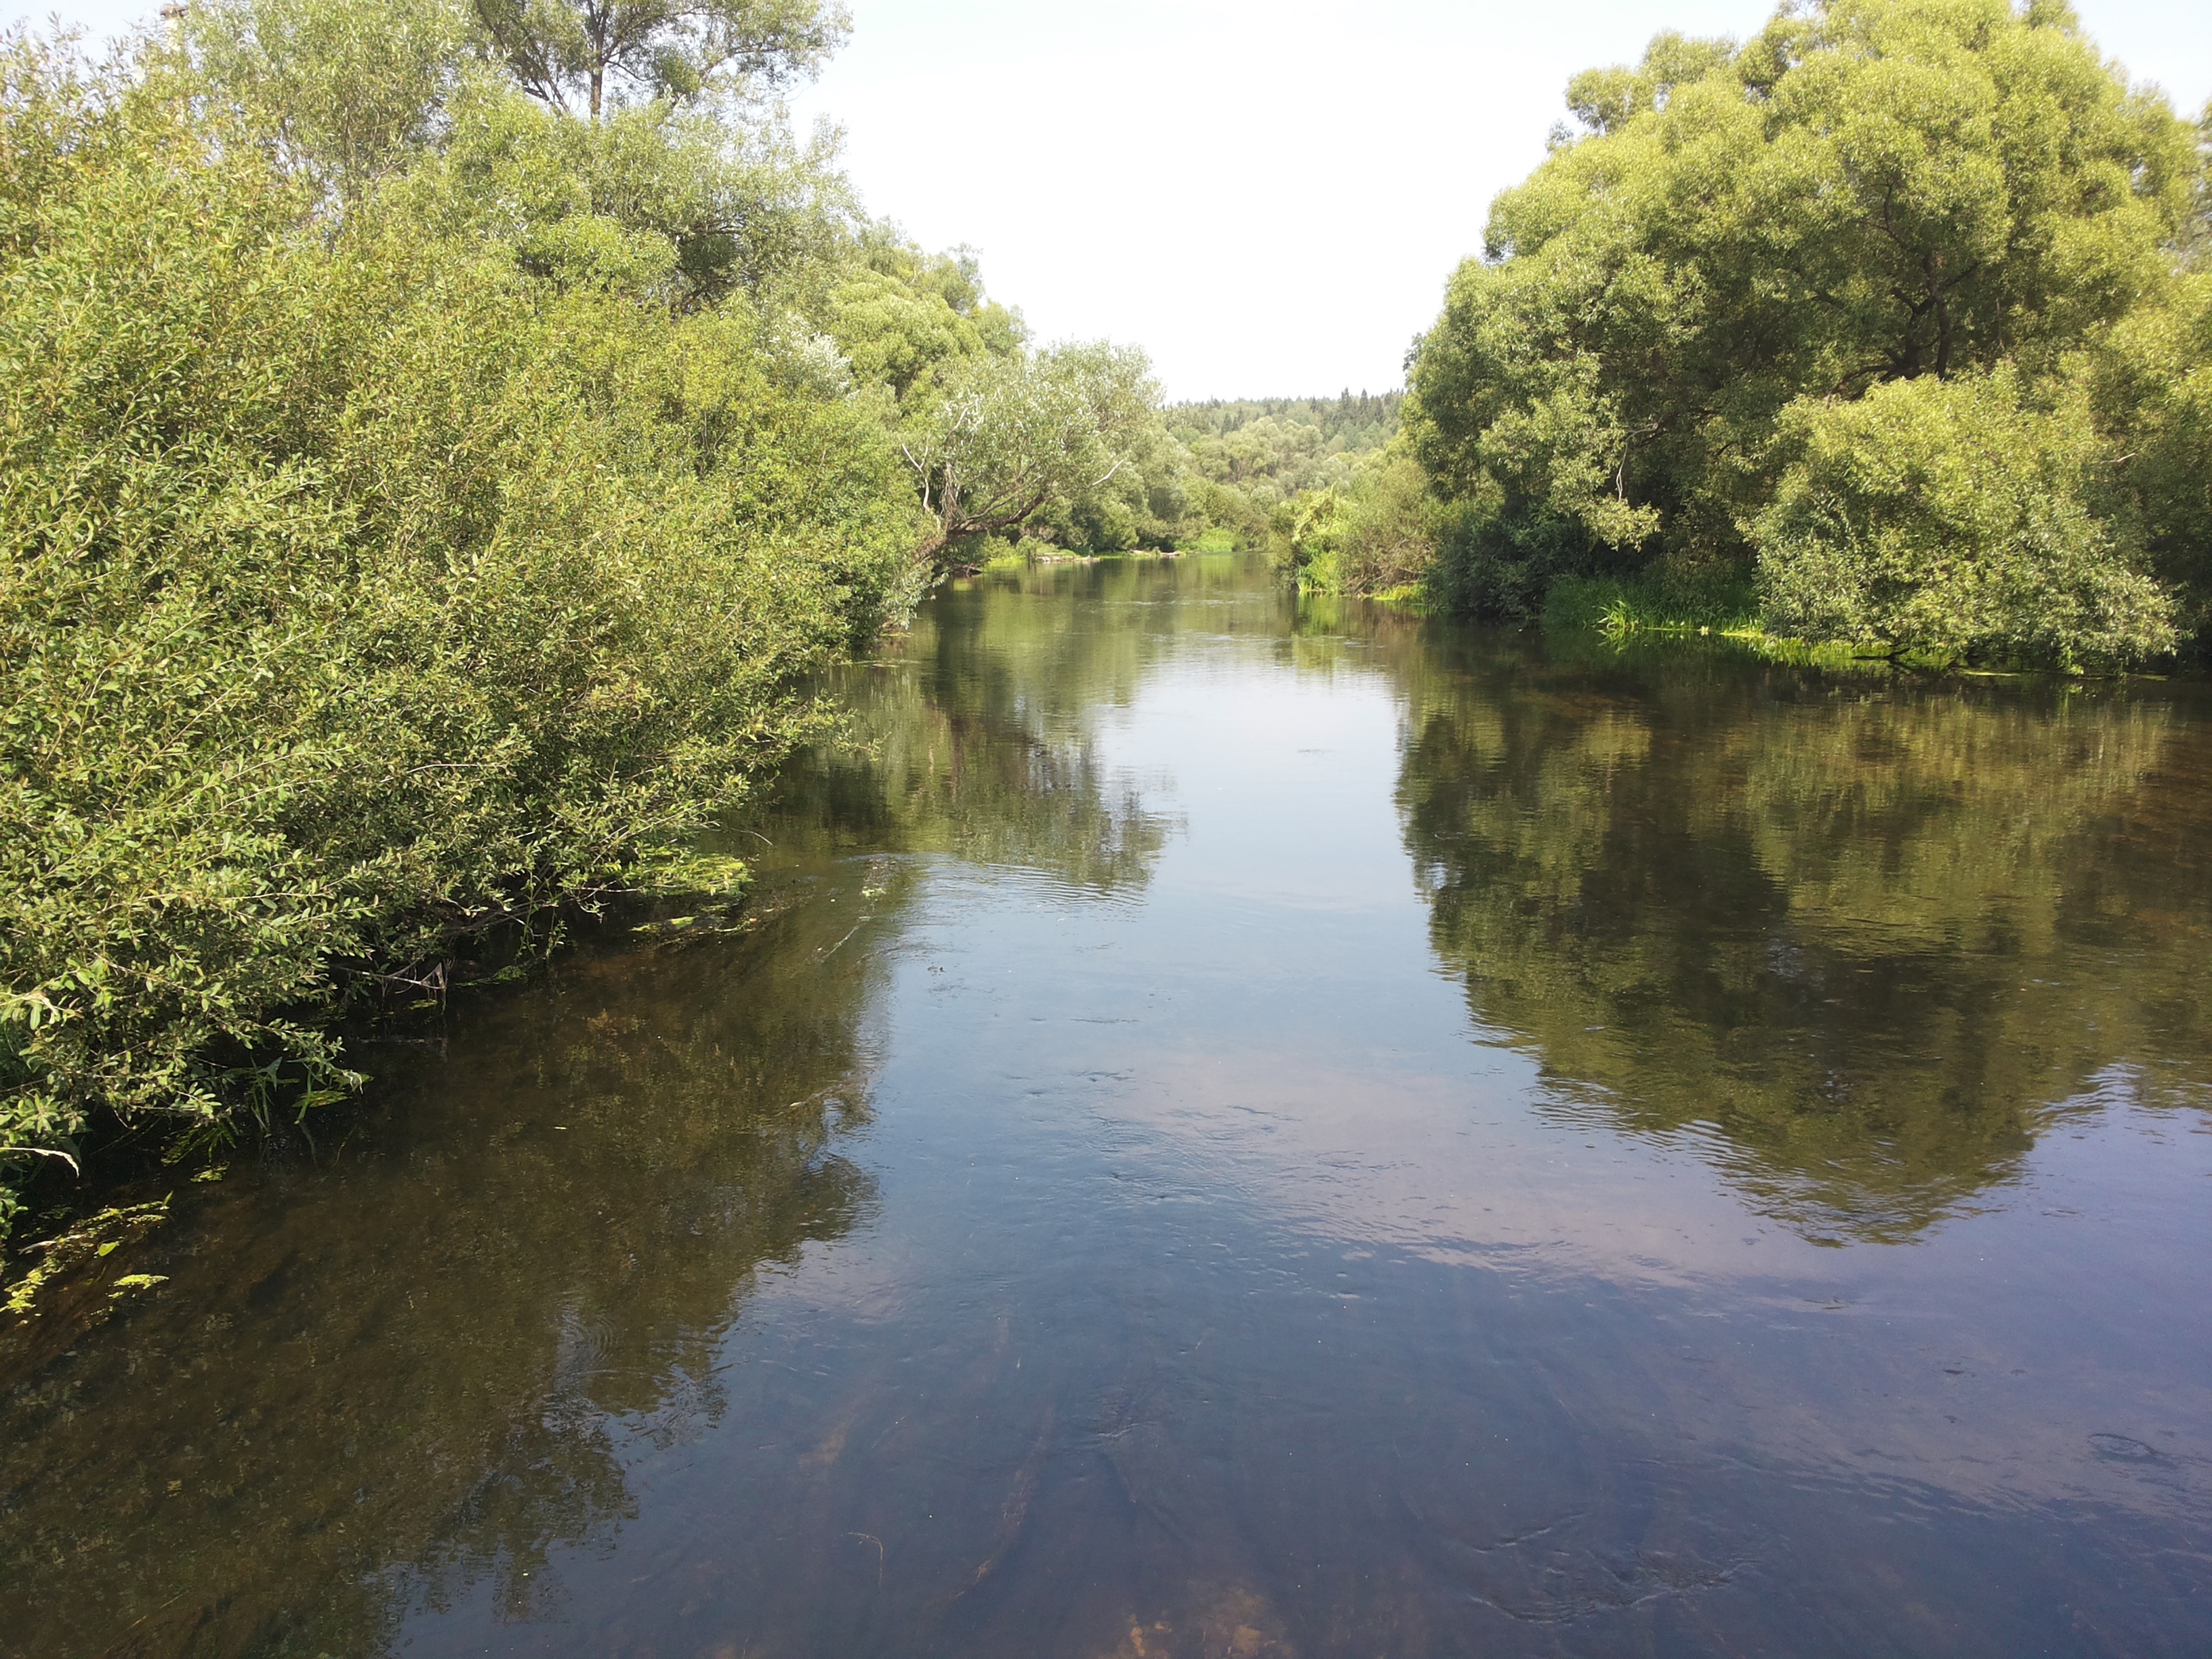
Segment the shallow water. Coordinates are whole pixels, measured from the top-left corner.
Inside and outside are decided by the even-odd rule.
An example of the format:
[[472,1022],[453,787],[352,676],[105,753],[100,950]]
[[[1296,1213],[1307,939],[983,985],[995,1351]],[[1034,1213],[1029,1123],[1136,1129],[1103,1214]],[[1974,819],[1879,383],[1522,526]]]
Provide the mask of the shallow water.
[[1043,570],[950,592],[846,688],[869,749],[811,762],[732,843],[763,876],[745,927],[576,952],[538,984],[455,1011],[441,1042],[370,1046],[371,1101],[178,1196],[179,1218],[118,1263],[168,1280],[15,1380],[0,1451],[0,1653],[70,1655],[1097,1656],[2202,1654],[2212,1650],[2212,1042],[2199,986],[2212,951],[2212,712],[2199,688],[1844,681],[1673,647],[1642,654],[1287,600],[1234,559]]

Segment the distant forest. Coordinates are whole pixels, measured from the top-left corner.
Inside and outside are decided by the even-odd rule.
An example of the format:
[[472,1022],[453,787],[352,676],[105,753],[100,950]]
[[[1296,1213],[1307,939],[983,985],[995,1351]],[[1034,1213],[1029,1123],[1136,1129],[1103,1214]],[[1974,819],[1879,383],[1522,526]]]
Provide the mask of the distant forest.
[[1199,435],[1222,438],[1261,419],[1318,428],[1326,444],[1355,454],[1380,448],[1397,431],[1403,391],[1353,393],[1347,388],[1336,398],[1295,398],[1194,401],[1170,404],[1166,412],[1170,432],[1186,445]]

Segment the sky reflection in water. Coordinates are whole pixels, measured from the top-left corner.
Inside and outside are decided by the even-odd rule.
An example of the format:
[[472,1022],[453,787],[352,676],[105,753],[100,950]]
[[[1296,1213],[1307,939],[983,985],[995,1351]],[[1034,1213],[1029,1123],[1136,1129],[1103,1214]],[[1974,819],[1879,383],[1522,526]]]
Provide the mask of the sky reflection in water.
[[458,1019],[444,1052],[372,1054],[384,1084],[343,1133],[204,1188],[138,1264],[171,1283],[15,1382],[0,1471],[1,1649],[11,1654],[1069,1655],[2201,1653],[2212,1645],[2207,1026],[2197,993],[2212,913],[2212,721],[2197,690],[1844,683],[1676,649],[1637,656],[1286,600],[1233,560],[1042,572],[940,595],[913,635],[848,679],[866,751],[817,757],[758,823],[764,885],[749,933],[571,959],[542,984]]

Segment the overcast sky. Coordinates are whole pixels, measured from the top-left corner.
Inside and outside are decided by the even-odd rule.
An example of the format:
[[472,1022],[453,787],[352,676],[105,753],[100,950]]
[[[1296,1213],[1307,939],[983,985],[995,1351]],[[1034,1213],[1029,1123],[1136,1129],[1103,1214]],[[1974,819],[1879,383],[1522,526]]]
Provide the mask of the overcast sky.
[[[1762,0],[851,0],[855,27],[845,52],[795,102],[802,118],[830,118],[847,130],[848,168],[868,204],[929,246],[974,245],[994,295],[1022,307],[1042,338],[1108,335],[1148,349],[1172,398],[1327,393],[1397,386],[1407,341],[1432,319],[1452,264],[1477,248],[1489,199],[1539,161],[1567,78],[1583,66],[1632,60],[1657,29],[1742,35],[1759,28],[1772,8]],[[2192,113],[2212,97],[2212,4],[2204,0],[2076,0],[2086,26],[2106,52]],[[97,33],[127,26],[155,9],[130,0],[85,0],[60,12]]]

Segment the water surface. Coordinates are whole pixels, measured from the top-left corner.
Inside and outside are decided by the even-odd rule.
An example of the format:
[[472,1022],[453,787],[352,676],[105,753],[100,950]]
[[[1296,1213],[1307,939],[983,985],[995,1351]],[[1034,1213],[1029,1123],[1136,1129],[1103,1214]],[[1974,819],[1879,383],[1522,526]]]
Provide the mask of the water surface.
[[2199,991],[2212,939],[2212,710],[2194,688],[1836,679],[1674,647],[1642,654],[1288,600],[1234,559],[1042,570],[951,592],[847,685],[859,747],[812,758],[732,843],[763,871],[745,925],[578,952],[536,985],[454,1012],[442,1042],[371,1046],[371,1101],[178,1196],[179,1218],[117,1266],[169,1277],[62,1352],[17,1353],[0,1450],[0,1651],[9,1655],[544,1656],[2201,1655],[2212,1650],[2212,1038]]

